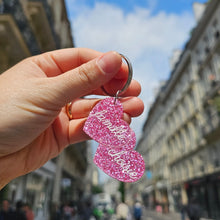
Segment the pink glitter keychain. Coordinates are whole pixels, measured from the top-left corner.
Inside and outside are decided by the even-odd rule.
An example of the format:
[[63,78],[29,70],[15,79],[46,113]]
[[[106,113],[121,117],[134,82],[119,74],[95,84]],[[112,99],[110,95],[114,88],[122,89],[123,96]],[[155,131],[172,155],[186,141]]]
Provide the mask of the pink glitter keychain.
[[[127,82],[123,88],[117,92],[115,97],[109,97],[101,101],[93,108],[88,117],[85,123],[83,130],[92,138],[99,143],[99,145],[94,158],[94,163],[102,170],[107,174],[112,177],[120,181],[127,182],[134,182],[140,179],[144,173],[145,169],[145,164],[142,156],[138,152],[134,150],[136,142],[135,132],[129,127],[129,124],[122,119],[123,113],[123,109],[122,105],[118,99],[118,96],[127,89],[132,79],[132,67],[129,60],[125,56],[121,54],[122,58],[126,61],[129,71],[129,76]],[[102,88],[104,92],[109,95],[103,87]]]
[[99,102],[95,107],[94,107],[90,113],[84,126],[84,131],[93,139],[102,145],[102,146],[109,147],[109,146],[118,148],[120,147],[124,147],[127,145],[126,149],[131,150],[135,147],[136,141],[135,133],[129,126],[122,118],[123,114],[123,109],[122,105],[119,100],[113,97],[109,97]]

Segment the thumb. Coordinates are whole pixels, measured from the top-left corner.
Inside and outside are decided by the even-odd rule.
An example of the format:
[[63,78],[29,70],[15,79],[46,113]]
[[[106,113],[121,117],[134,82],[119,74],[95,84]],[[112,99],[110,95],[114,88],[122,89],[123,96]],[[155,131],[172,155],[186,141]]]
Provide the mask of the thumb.
[[120,55],[116,52],[110,52],[105,53],[101,56],[86,63],[85,63],[78,67],[60,75],[52,78],[48,78],[50,81],[50,86],[53,92],[54,98],[56,99],[56,103],[60,103],[62,106],[71,101],[77,98],[81,97],[98,88],[106,83],[114,77],[116,73],[120,70],[122,63],[122,59]]

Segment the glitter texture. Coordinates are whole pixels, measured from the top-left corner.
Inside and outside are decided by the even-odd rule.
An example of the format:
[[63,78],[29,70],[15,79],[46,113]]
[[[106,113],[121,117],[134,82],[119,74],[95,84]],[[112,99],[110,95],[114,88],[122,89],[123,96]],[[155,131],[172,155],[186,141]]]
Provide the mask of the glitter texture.
[[136,143],[136,139],[134,131],[130,128],[128,124],[122,119],[123,113],[123,109],[122,105],[119,100],[112,97],[110,97],[101,101],[93,108],[88,117],[83,129],[89,136],[99,143],[99,145],[94,158],[94,163],[102,170],[107,174],[112,177],[120,181],[127,182],[135,182],[141,178],[145,170],[145,164],[143,158],[137,151],[133,150]]
[[107,148],[100,145],[99,146],[95,154],[94,161],[95,164],[107,174],[112,177],[120,181],[127,182],[134,182],[140,179],[144,173],[145,169],[145,164],[143,159],[141,155],[137,152],[135,150],[127,151],[122,148]]
[[126,150],[131,150],[135,147],[136,141],[135,133],[123,119],[122,120],[123,114],[123,109],[122,105],[119,100],[118,100],[113,97],[109,97],[101,101],[93,108],[88,117],[83,129],[85,133],[86,133],[93,139],[99,143],[103,146],[107,147],[111,146],[112,147],[116,147],[127,146]]

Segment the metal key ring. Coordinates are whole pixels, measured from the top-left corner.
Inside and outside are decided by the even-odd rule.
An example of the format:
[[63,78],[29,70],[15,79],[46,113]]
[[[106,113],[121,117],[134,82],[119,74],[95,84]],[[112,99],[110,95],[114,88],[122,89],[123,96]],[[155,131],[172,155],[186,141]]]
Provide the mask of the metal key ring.
[[118,97],[118,96],[126,90],[130,84],[133,76],[133,71],[132,66],[130,61],[127,57],[122,54],[119,53],[124,60],[126,61],[128,68],[128,78],[126,83],[122,89],[117,91],[115,95],[110,94],[105,90],[104,86],[101,86],[101,88],[105,94],[109,95],[110,96],[115,96],[116,100]]

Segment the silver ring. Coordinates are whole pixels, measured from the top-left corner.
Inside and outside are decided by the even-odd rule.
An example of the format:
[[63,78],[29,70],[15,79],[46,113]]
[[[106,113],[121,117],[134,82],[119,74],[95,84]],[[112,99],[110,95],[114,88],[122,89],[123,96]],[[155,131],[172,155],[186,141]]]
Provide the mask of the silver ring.
[[126,61],[128,68],[128,78],[126,83],[122,89],[117,91],[115,95],[110,94],[105,90],[104,86],[101,86],[102,89],[104,93],[110,96],[115,96],[116,100],[118,97],[118,96],[126,90],[130,84],[133,76],[133,69],[130,61],[127,57],[120,53],[119,53],[124,60]]

